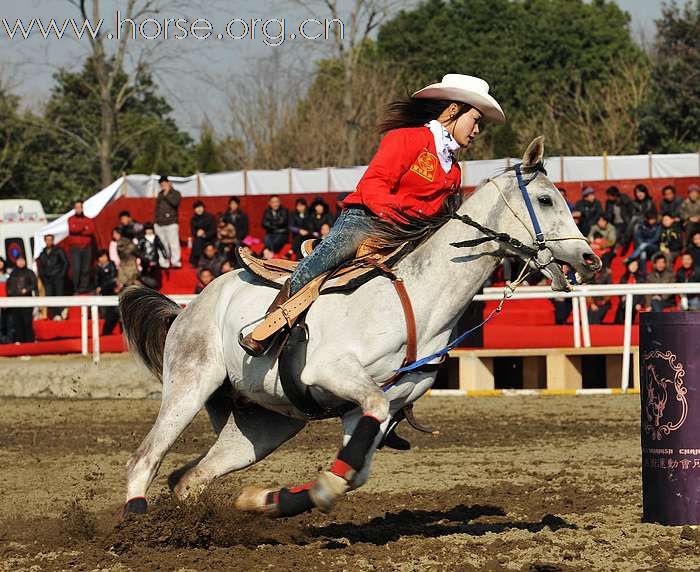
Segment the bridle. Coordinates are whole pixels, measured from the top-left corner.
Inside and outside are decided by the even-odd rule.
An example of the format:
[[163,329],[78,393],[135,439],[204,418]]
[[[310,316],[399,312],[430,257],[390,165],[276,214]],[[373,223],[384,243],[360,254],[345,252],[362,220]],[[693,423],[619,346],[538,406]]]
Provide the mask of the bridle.
[[[400,374],[416,370],[434,362],[438,359],[444,361],[446,354],[461,343],[461,341],[483,326],[500,313],[506,300],[512,297],[516,290],[535,270],[527,270],[533,266],[536,270],[541,270],[555,261],[554,254],[546,243],[567,240],[583,240],[590,245],[590,241],[582,236],[573,236],[550,238],[545,237],[526,188],[541,172],[546,175],[546,171],[540,162],[534,169],[534,174],[527,182],[523,177],[521,164],[516,165],[514,169],[521,194],[530,218],[532,228],[522,219],[511,205],[495,179],[488,179],[486,184],[493,184],[513,216],[521,223],[533,240],[532,246],[525,244],[506,233],[501,233],[480,224],[467,215],[452,214],[453,218],[480,231],[485,236],[473,239],[450,244],[456,247],[472,247],[491,241],[496,241],[507,245],[520,254],[526,262],[516,279],[505,286],[503,295],[497,307],[493,309],[485,319],[454,339],[441,350],[395,370],[395,378]],[[382,387],[385,392],[392,384]],[[541,259],[542,254],[546,254],[549,258]]]
[[500,186],[495,179],[487,179],[486,184],[492,184],[497,190],[501,198],[511,213],[521,224],[533,240],[532,246],[525,244],[506,233],[497,232],[482,225],[473,220],[469,215],[454,214],[452,217],[480,231],[485,236],[475,239],[453,243],[451,245],[457,247],[472,247],[490,241],[497,241],[507,245],[527,259],[528,265],[533,264],[540,270],[555,261],[553,253],[546,243],[567,240],[582,240],[589,244],[589,240],[582,236],[550,237],[545,237],[526,187],[541,173],[546,174],[545,168],[541,164],[534,168],[534,175],[526,181],[522,173],[522,164],[518,164],[514,168],[519,189],[529,215],[531,225],[528,225],[511,205]]

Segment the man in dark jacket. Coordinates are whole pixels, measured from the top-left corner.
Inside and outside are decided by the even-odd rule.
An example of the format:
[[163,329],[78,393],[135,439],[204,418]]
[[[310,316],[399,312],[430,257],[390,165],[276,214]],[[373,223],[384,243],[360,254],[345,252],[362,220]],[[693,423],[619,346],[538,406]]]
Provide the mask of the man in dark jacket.
[[[647,277],[646,282],[649,284],[670,284],[675,283],[675,277],[672,271],[668,267],[666,256],[662,253],[658,253],[652,258],[653,270]],[[672,294],[658,294],[656,295],[650,295],[646,296],[645,304],[647,308],[655,312],[662,312],[664,308],[675,307],[675,296]]]
[[588,187],[583,190],[582,195],[583,198],[575,204],[574,210],[581,212],[581,222],[580,227],[581,231],[584,236],[588,235],[591,227],[595,224],[603,213],[602,204],[595,198],[595,191],[592,187]]
[[[54,235],[49,234],[44,237],[45,243],[45,247],[37,259],[39,277],[44,286],[46,296],[64,296],[64,283],[68,267],[68,262],[64,252],[61,248],[54,245]],[[60,319],[62,308],[52,307],[48,308],[48,319]]]
[[208,243],[212,243],[216,241],[217,225],[214,216],[206,211],[203,201],[196,201],[193,205],[194,213],[190,221],[190,235],[192,239],[192,248],[189,260],[191,266],[196,268],[200,259],[204,245]]
[[605,208],[606,217],[613,225],[616,229],[618,243],[622,245],[622,253],[624,254],[631,241],[632,237],[628,232],[632,218],[634,214],[634,207],[630,197],[621,193],[616,186],[611,186],[606,191],[607,198]]
[[228,209],[222,216],[222,218],[225,222],[233,225],[235,229],[235,235],[236,239],[239,244],[249,235],[249,220],[247,214],[240,209],[240,200],[234,196],[229,199]]
[[680,211],[683,200],[679,197],[676,196],[676,191],[675,187],[671,185],[667,185],[662,190],[662,199],[660,203],[660,212],[661,216],[668,214],[673,218],[675,222],[680,222]]
[[[96,285],[96,292],[98,295],[109,296],[117,294],[120,289],[117,278],[117,269],[114,263],[109,259],[109,255],[107,250],[100,250],[97,254],[97,260],[95,269]],[[102,335],[110,335],[119,320],[119,314],[118,307],[108,306],[103,309],[104,321]]]
[[266,233],[264,240],[265,247],[277,254],[286,243],[289,235],[288,222],[289,217],[288,210],[282,206],[278,196],[275,195],[270,198],[262,220],[262,226]]
[[161,176],[159,182],[161,190],[156,198],[155,220],[154,229],[164,246],[167,254],[160,259],[161,267],[166,268],[170,267],[181,268],[181,253],[179,235],[178,213],[182,195],[174,189],[167,176]]
[[[33,271],[27,268],[25,258],[20,256],[15,261],[15,268],[8,278],[6,285],[8,296],[19,297],[31,297],[38,294],[38,287],[37,278]],[[10,318],[14,331],[13,342],[18,343],[33,342],[35,338],[32,324],[33,308],[32,306],[24,308],[12,308],[10,314]]]
[[298,260],[302,258],[301,250],[301,243],[307,239],[312,238],[311,229],[311,217],[308,210],[306,199],[300,198],[296,200],[294,212],[291,214],[289,227],[292,235],[292,249],[295,255]]
[[85,216],[83,209],[83,201],[79,200],[74,203],[74,215],[68,219],[71,266],[74,293],[78,294],[90,292],[90,276],[92,261],[93,245],[95,240],[96,232],[93,219]]

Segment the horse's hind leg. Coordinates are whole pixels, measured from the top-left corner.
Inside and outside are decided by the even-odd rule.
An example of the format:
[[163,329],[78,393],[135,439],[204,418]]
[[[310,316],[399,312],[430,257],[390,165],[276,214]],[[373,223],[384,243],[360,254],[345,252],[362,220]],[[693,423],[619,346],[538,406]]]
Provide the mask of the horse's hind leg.
[[299,432],[306,425],[305,421],[294,419],[272,412],[254,404],[247,404],[243,407],[236,407],[221,431],[217,440],[203,459],[183,476],[174,488],[175,493],[180,499],[199,495],[212,480],[229,472],[245,468],[261,460]]
[[[195,354],[183,350],[175,357],[166,361],[164,368],[162,401],[158,416],[152,428],[127,464],[127,501],[124,509],[125,513],[142,513],[146,511],[145,493],[155,476],[164,456],[179,436],[202,408],[209,397],[226,378],[226,371],[220,356],[206,339],[202,338]],[[168,346],[171,345],[170,338],[166,344],[166,356],[171,353]]]

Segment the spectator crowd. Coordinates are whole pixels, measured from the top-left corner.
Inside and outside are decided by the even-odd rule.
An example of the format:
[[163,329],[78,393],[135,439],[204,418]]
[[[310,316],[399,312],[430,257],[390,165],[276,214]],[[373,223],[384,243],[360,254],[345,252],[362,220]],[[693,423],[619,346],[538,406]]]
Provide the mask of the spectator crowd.
[[[622,194],[615,185],[607,188],[604,203],[596,195],[596,191],[590,187],[583,189],[582,199],[569,207],[579,229],[589,239],[594,250],[603,260],[603,269],[595,278],[595,284],[613,284],[611,265],[615,257],[621,257],[625,269],[619,280],[620,284],[648,283],[657,284],[700,282],[700,185],[689,185],[687,198],[678,197],[674,186],[668,185],[661,190],[662,197],[657,206],[645,185],[639,184],[634,188],[633,197]],[[676,296],[672,294],[633,297],[633,316],[642,311],[662,311],[676,306]],[[588,319],[591,324],[601,324],[612,309],[612,297],[602,296],[588,300]],[[559,299],[554,302],[556,323],[563,324],[571,314],[571,300]],[[700,295],[689,295],[682,300],[682,310],[700,310]],[[625,299],[621,297],[612,321],[617,324],[624,323]],[[565,189],[559,189],[565,197]]]
[[[163,286],[163,271],[182,268],[179,221],[181,195],[166,177],[160,177],[160,191],[156,197],[154,222],[137,222],[128,210],[119,213],[118,222],[112,230],[108,249],[96,250],[97,238],[94,220],[84,214],[82,201],[75,201],[74,213],[68,220],[69,235],[64,245],[57,246],[53,234],[46,235],[44,248],[36,261],[37,272],[32,271],[23,257],[16,259],[14,268],[8,268],[4,260],[0,257],[0,282],[6,282],[7,296],[62,296],[66,294],[115,295],[129,285],[141,285],[158,290]],[[323,198],[316,198],[309,207],[305,199],[298,199],[291,214],[276,196],[270,197],[261,222],[265,234],[263,240],[251,236],[248,216],[240,207],[240,200],[234,196],[229,199],[227,210],[217,216],[209,212],[202,201],[194,201],[189,227],[189,264],[198,277],[194,293],[199,293],[215,278],[238,267],[235,248],[242,247],[265,259],[278,258],[299,259],[301,242],[308,238],[321,238],[327,235],[336,218]],[[33,316],[37,311],[32,308],[0,310],[0,343],[20,343],[34,341]],[[111,335],[119,321],[118,308],[106,307],[102,309],[104,321],[102,335]],[[56,321],[66,319],[68,312],[63,308],[47,308],[46,317]]]
[[[68,221],[69,236],[65,248],[55,244],[54,236],[46,234],[44,248],[36,260],[37,274],[27,267],[26,259],[18,258],[11,270],[0,257],[0,282],[6,282],[7,296],[61,296],[67,293],[106,295],[118,294],[125,287],[138,284],[158,290],[162,287],[164,270],[182,268],[179,220],[181,196],[166,177],[161,177],[153,221],[137,222],[127,210],[121,211],[107,249],[97,251],[95,221],[84,214],[82,201],[76,201],[73,214]],[[611,284],[613,280],[610,268],[614,258],[621,257],[625,268],[619,284],[700,282],[700,185],[690,185],[686,199],[679,198],[673,186],[664,186],[660,203],[656,205],[645,185],[635,186],[632,198],[613,186],[607,188],[603,202],[592,187],[584,188],[581,199],[574,204],[567,202],[578,227],[604,262],[603,269],[595,278],[596,284]],[[248,249],[264,259],[279,258],[300,259],[302,241],[309,239],[323,239],[329,232],[343,206],[341,194],[333,211],[320,196],[308,204],[304,198],[297,199],[291,211],[283,206],[278,196],[270,197],[260,223],[265,233],[261,240],[251,235],[248,215],[241,209],[238,197],[230,197],[226,211],[215,216],[201,200],[193,203],[189,226],[189,264],[198,277],[194,293],[199,293],[215,278],[238,267],[236,248]],[[34,341],[32,307],[0,311],[0,343]],[[588,316],[590,324],[599,324],[606,320],[621,324],[624,319],[624,296],[620,301],[613,316],[609,316],[613,305],[612,297],[600,296],[588,300]],[[676,305],[675,295],[635,296],[633,312],[660,311]],[[556,324],[565,324],[571,313],[571,299],[554,300]],[[103,336],[112,333],[119,321],[118,308],[104,308]],[[700,310],[700,296],[689,295],[682,310]],[[55,320],[66,319],[67,309],[47,308],[47,318]],[[501,271],[506,282],[514,273],[517,262],[506,260]]]

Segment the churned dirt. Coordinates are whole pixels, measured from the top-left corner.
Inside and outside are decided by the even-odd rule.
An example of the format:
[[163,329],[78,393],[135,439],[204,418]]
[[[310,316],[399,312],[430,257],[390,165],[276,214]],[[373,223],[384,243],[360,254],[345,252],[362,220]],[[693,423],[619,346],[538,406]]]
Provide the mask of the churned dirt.
[[281,521],[237,513],[232,503],[243,485],[301,484],[329,464],[339,445],[339,425],[332,421],[313,424],[275,454],[254,467],[220,479],[197,503],[179,504],[168,492],[167,477],[173,470],[203,453],[214,440],[206,418],[201,414],[168,455],[149,494],[151,512],[144,517],[119,520],[124,491],[124,464],[156,418],[157,400],[108,400],[0,399],[0,483],[0,570],[442,570],[700,570],[700,538],[693,529],[642,524],[638,411],[638,396],[576,397],[426,398],[415,407],[420,418],[437,426],[443,433],[434,438],[403,427],[398,431],[414,443],[411,452],[379,451],[369,484],[340,503],[331,514],[315,513]]

